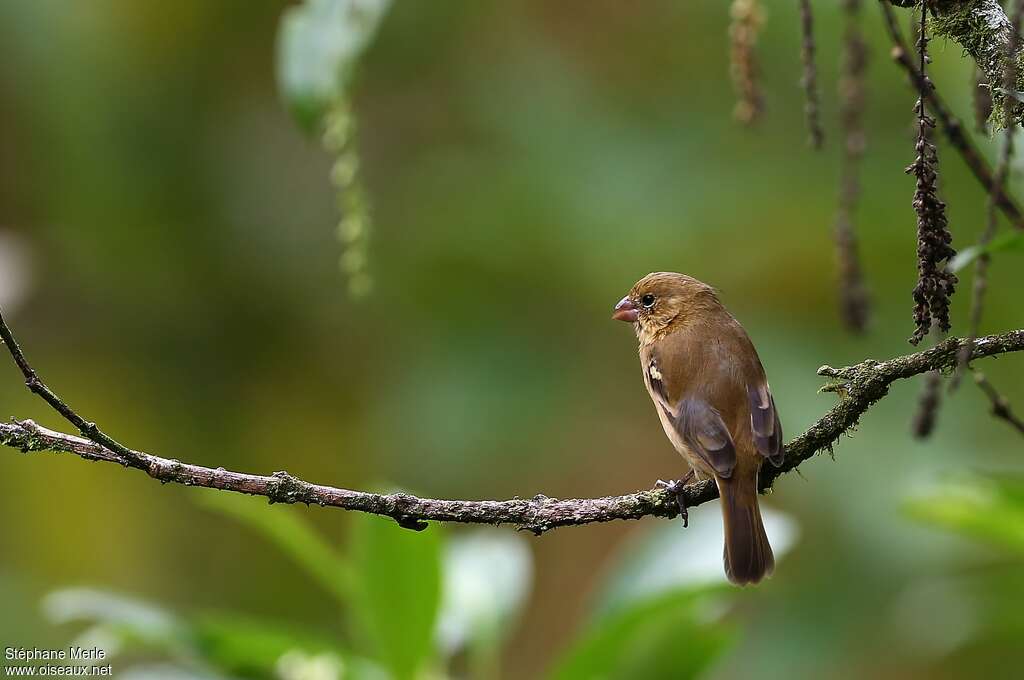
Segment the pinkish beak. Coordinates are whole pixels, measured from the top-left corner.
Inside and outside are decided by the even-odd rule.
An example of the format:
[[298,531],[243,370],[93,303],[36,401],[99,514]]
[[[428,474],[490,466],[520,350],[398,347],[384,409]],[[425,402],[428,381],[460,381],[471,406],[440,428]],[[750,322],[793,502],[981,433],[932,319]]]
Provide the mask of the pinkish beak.
[[624,297],[615,307],[612,319],[632,323],[637,321],[639,314],[639,310],[629,297]]

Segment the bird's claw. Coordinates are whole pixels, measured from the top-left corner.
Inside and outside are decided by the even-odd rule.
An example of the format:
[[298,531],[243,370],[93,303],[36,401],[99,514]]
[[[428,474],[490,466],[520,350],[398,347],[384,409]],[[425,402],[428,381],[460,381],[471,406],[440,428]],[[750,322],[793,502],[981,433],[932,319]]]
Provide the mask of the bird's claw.
[[688,511],[686,503],[685,495],[683,491],[687,483],[693,479],[694,475],[692,469],[684,478],[669,482],[664,481],[659,478],[656,482],[656,487],[666,490],[675,497],[683,523],[684,528],[688,528]]

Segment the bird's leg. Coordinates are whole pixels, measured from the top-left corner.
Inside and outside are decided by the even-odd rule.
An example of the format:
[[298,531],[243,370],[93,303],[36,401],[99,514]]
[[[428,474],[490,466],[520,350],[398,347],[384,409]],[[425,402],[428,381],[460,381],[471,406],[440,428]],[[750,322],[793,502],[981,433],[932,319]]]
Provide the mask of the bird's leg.
[[695,476],[695,472],[692,468],[685,477],[675,481],[667,482],[659,479],[656,483],[656,487],[664,489],[670,493],[675,497],[683,522],[684,528],[688,527],[688,511],[685,496],[683,492],[684,488]]

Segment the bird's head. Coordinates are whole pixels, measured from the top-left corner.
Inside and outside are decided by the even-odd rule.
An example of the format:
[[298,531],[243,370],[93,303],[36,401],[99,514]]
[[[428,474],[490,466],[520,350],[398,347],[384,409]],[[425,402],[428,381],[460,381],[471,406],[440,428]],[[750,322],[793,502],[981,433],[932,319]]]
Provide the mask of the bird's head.
[[627,295],[614,308],[612,319],[634,323],[640,342],[657,340],[679,324],[684,323],[711,309],[720,307],[713,288],[693,278],[683,274],[668,272],[656,272],[647,275],[635,284]]

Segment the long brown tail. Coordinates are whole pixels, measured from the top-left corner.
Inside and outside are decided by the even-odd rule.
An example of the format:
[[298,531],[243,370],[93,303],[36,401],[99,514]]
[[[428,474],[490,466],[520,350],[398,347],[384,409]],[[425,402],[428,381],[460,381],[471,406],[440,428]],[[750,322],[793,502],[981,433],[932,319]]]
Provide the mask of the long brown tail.
[[725,572],[729,580],[737,585],[756,584],[774,571],[774,557],[763,524],[758,504],[756,475],[742,475],[738,469],[730,479],[716,478],[720,494],[725,536],[724,559]]

